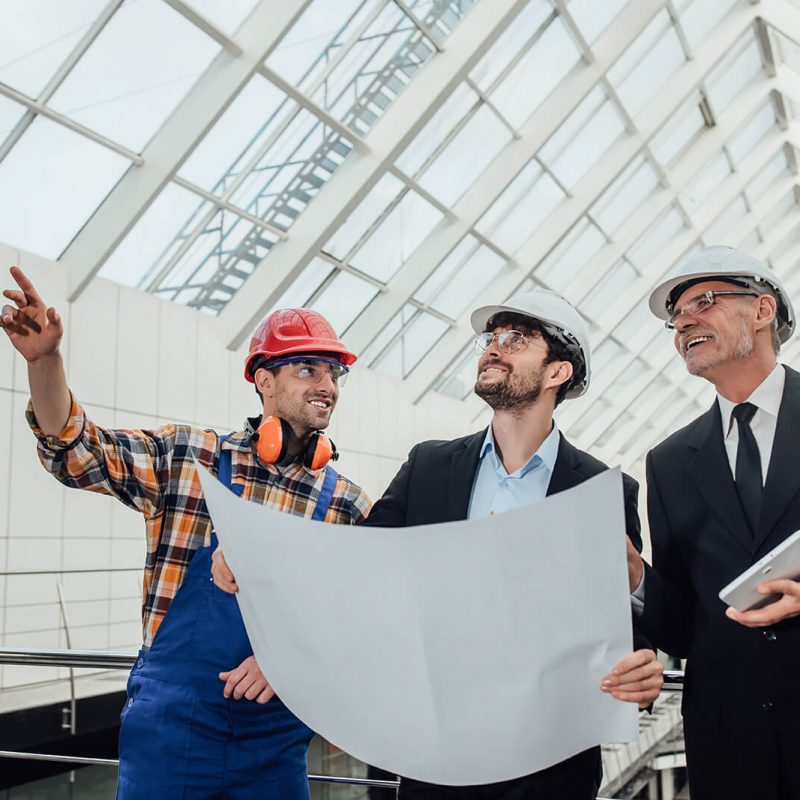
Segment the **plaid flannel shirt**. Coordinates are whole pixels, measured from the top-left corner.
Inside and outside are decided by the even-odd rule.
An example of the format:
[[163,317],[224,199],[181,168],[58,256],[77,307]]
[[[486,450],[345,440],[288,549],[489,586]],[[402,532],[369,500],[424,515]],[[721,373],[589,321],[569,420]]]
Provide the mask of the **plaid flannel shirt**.
[[[38,440],[38,454],[43,466],[65,486],[111,495],[145,516],[147,548],[143,590],[143,645],[149,648],[171,602],[180,587],[194,550],[210,544],[211,523],[191,455],[216,475],[221,441],[216,432],[183,425],[167,425],[154,430],[116,430],[104,428],[90,421],[79,404],[73,399],[69,420],[57,437],[42,434],[30,403],[25,416]],[[296,463],[282,468],[257,462],[252,445],[253,426],[249,421],[245,430],[231,434],[221,447],[231,450],[232,482],[243,486],[242,497],[294,515],[311,517],[323,484],[324,470],[311,471]],[[359,487],[340,475],[325,521],[340,524],[356,524],[366,516],[370,500]]]

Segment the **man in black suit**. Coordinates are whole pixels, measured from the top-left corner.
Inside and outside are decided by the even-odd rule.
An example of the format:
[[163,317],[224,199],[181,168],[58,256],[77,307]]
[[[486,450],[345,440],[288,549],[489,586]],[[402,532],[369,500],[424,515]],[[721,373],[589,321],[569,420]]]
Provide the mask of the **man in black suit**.
[[712,382],[718,395],[711,409],[656,447],[647,457],[648,508],[653,551],[652,569],[629,547],[629,576],[644,635],[666,652],[688,660],[683,704],[685,740],[692,800],[771,800],[800,799],[800,734],[797,722],[800,706],[800,582],[773,580],[760,588],[780,598],[761,609],[741,613],[726,607],[717,595],[723,587],[800,527],[800,374],[775,362],[779,347],[793,332],[795,320],[791,302],[777,278],[758,260],[726,246],[704,249],[651,294],[650,308],[675,331],[675,346],[690,372]]
[[[452,441],[429,441],[416,445],[381,499],[373,507],[364,525],[399,527],[475,518],[503,511],[570,488],[606,469],[606,465],[568,443],[553,421],[553,408],[566,398],[579,396],[587,390],[590,376],[588,335],[579,314],[562,298],[553,292],[540,289],[516,296],[503,305],[480,308],[471,315],[480,355],[475,392],[495,411],[489,429]],[[525,777],[484,786],[443,787],[403,778],[398,796],[410,800],[531,800],[561,798],[572,800],[594,800],[601,774],[600,747],[594,747],[547,769]],[[604,679],[602,689],[619,699],[647,706],[660,693],[663,672],[652,650],[640,649],[628,656]],[[638,484],[624,474],[626,529],[635,549],[641,546],[637,501]],[[580,724],[580,720],[553,720],[550,725]]]
[[[539,289],[514,297],[503,305],[480,308],[471,315],[480,354],[475,392],[494,409],[492,422],[488,429],[453,441],[429,441],[417,445],[363,524],[382,527],[401,527],[483,517],[526,504],[572,487],[607,469],[606,465],[568,443],[553,421],[553,410],[562,400],[585,393],[590,377],[588,334],[579,315],[568,302],[553,292]],[[483,786],[439,786],[402,778],[398,797],[410,800],[550,800],[595,800],[601,774],[600,746],[579,753],[555,766],[525,777]],[[643,647],[624,658],[597,688],[619,699],[646,707],[657,697],[663,684],[662,669],[652,650]],[[641,547],[637,501],[638,483],[623,475],[626,529],[635,549]],[[216,551],[213,575],[218,587],[231,591],[237,587],[220,551]],[[580,719],[552,719],[548,725],[580,725]]]

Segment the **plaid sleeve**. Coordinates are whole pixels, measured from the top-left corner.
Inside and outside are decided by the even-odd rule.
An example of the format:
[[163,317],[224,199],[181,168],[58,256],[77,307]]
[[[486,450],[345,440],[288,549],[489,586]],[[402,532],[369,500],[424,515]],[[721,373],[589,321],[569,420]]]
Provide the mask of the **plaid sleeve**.
[[97,425],[87,418],[80,404],[73,398],[68,421],[58,436],[46,436],[38,426],[32,404],[28,404],[26,418],[38,441],[38,455],[43,466],[65,486],[111,495],[150,518],[159,512],[169,477],[170,464],[175,442],[175,426],[169,425],[152,431],[108,429]]

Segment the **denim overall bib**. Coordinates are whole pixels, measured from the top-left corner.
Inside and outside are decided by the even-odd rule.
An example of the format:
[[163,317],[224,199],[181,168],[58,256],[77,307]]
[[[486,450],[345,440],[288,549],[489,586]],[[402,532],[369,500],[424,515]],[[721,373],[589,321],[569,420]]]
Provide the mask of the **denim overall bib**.
[[[236,668],[252,651],[235,596],[217,588],[210,577],[211,557],[218,540],[212,530],[211,545],[197,550],[150,648],[140,652],[129,679],[119,741],[120,762],[116,800],[309,800],[306,754],[313,732],[289,711],[276,695],[264,705],[248,700],[225,699],[219,673]],[[329,507],[338,475],[328,466],[312,520],[323,520]],[[240,496],[243,486],[231,484],[231,450],[220,450],[218,479]]]

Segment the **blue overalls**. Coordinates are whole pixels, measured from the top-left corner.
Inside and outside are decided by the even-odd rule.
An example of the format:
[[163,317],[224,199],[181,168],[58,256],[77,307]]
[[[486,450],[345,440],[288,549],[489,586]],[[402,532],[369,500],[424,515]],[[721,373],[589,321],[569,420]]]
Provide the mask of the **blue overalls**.
[[[195,551],[182,584],[158,630],[151,647],[140,652],[129,679],[119,741],[120,762],[116,800],[309,800],[306,754],[313,732],[289,711],[276,695],[265,704],[247,700],[225,699],[219,673],[233,669],[252,654],[235,595],[219,590],[210,578],[211,556],[218,540],[212,530],[211,545]],[[323,520],[330,504],[338,475],[328,466],[312,519]],[[231,484],[231,450],[220,450],[218,479],[240,496],[243,486]]]

